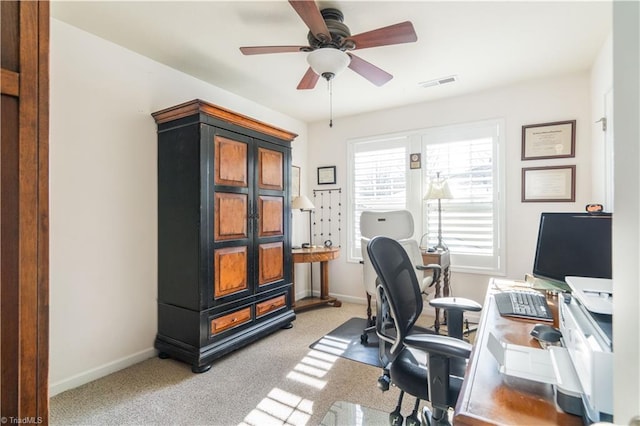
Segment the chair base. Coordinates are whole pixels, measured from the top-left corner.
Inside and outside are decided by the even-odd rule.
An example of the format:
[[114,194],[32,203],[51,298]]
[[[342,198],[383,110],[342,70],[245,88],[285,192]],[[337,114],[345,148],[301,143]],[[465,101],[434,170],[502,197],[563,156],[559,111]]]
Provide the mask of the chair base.
[[425,406],[422,411],[421,420],[423,425],[432,426],[451,426],[448,416],[448,411],[444,411],[440,409],[434,409],[434,412],[440,413],[440,418],[436,418],[432,412],[429,408]]

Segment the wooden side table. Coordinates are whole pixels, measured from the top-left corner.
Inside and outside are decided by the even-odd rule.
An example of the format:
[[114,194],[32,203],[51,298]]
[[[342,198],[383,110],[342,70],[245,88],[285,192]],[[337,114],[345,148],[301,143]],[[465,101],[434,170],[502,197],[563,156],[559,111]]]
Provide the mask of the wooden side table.
[[[438,280],[435,284],[435,288],[436,292],[435,297],[448,297],[450,293],[449,271],[450,265],[450,253],[447,249],[446,251],[437,251],[431,252],[423,251],[422,254],[423,264],[437,264],[441,266],[442,272]],[[440,309],[435,307],[435,317],[434,328],[437,334],[439,333],[440,323]],[[446,324],[446,312],[443,312],[443,320],[442,324]],[[441,281],[443,285],[441,288]]]
[[295,299],[295,274],[292,270],[292,301],[294,312],[297,312],[322,305],[331,305],[335,307],[341,307],[341,302],[334,297],[329,297],[328,262],[339,257],[340,248],[336,247],[311,247],[313,248],[292,249],[293,270],[296,263],[309,263],[320,262],[321,283],[320,292],[320,297],[307,297],[297,301]]

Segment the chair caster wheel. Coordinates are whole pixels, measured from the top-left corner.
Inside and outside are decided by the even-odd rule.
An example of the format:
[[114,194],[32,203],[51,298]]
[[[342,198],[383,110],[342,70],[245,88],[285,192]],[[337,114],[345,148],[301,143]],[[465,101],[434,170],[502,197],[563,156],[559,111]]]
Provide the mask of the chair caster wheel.
[[425,406],[424,408],[423,406],[422,416],[422,420],[424,425],[428,426],[432,426],[431,425],[432,414],[429,408]]
[[367,344],[368,342],[368,335],[365,333],[360,336],[361,344]]
[[377,385],[380,390],[384,392],[389,390],[390,386],[390,377],[387,375],[383,375],[378,378]]
[[417,416],[412,414],[407,417],[405,423],[406,426],[421,426],[421,423]]
[[398,410],[395,411],[389,414],[389,422],[391,426],[401,426],[403,423],[404,418]]

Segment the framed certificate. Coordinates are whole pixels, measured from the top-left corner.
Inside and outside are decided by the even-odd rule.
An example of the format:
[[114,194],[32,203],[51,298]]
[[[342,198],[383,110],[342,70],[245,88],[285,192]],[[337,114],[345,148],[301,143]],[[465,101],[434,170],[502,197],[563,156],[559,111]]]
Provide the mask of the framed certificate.
[[575,202],[575,181],[576,165],[569,165],[567,166],[535,167],[522,169],[522,202]]
[[325,167],[317,167],[317,181],[319,185],[328,184],[336,184],[336,166],[327,166]]
[[521,160],[527,160],[575,157],[575,132],[576,120],[570,121],[566,121],[529,125],[522,126],[522,151]]

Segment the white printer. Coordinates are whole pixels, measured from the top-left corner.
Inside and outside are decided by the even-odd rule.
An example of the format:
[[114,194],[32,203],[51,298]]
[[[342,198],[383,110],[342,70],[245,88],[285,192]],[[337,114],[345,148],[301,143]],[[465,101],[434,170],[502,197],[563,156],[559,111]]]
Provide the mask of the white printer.
[[583,416],[587,422],[611,422],[613,418],[613,354],[612,331],[612,281],[608,279],[591,278],[567,276],[565,280],[573,292],[562,296],[559,311],[559,322],[562,335],[561,346],[550,346],[545,349],[540,349],[511,344],[499,341],[492,333],[489,337],[488,348],[500,365],[500,372],[507,375],[552,384],[556,393],[556,401],[560,407],[567,412]]
[[591,421],[611,421],[613,413],[613,352],[612,329],[612,280],[607,279],[567,276],[565,280],[572,290],[571,296],[565,296],[565,303],[560,304],[560,326],[563,344],[568,351],[581,385],[585,414]]

